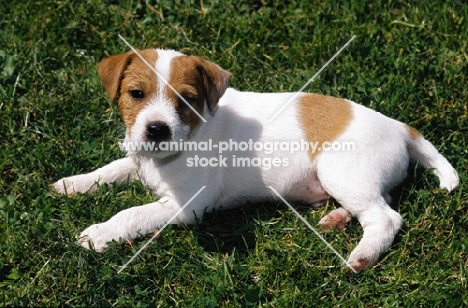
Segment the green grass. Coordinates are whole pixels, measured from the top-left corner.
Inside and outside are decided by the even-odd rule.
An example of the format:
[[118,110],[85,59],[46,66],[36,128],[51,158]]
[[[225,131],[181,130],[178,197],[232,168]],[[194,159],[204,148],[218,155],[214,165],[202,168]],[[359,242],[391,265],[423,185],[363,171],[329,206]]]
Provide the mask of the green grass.
[[[8,1],[0,9],[0,306],[60,306],[251,307],[437,307],[468,307],[467,250],[468,212],[467,208],[468,124],[467,90],[468,62],[468,5],[463,1],[188,1],[63,1]],[[460,173],[461,185],[451,194],[437,189],[438,183],[430,171],[410,168],[411,177],[394,193],[395,205],[403,216],[405,225],[390,249],[375,267],[356,275],[343,270],[338,258],[285,207],[279,204],[266,204],[210,214],[199,226],[169,227],[121,275],[116,272],[146,241],[135,241],[131,247],[114,245],[103,254],[87,251],[74,244],[77,234],[90,224],[106,220],[120,210],[155,200],[154,196],[137,182],[126,188],[100,189],[96,194],[67,197],[53,194],[48,185],[61,177],[90,171],[124,155],[118,148],[117,141],[125,132],[115,106],[108,101],[96,73],[96,64],[105,56],[124,52],[128,48],[116,37],[120,32],[133,46],[171,48],[210,59],[233,73],[232,85],[238,89],[256,91],[296,91],[353,35],[358,35],[351,45],[309,86],[307,90],[351,99],[418,128],[453,164]],[[357,243],[362,232],[358,223],[353,221],[346,231],[321,232],[335,248],[346,256]],[[316,211],[301,207],[301,212],[314,226],[323,214],[333,208],[332,204]]]

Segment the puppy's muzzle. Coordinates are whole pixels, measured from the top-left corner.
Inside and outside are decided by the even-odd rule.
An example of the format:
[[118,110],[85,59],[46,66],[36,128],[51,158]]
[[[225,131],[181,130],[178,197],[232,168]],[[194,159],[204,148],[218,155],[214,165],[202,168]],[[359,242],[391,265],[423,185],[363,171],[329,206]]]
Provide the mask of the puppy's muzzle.
[[146,131],[146,135],[149,140],[156,142],[160,142],[169,140],[171,135],[170,129],[164,122],[160,122],[158,121],[156,122],[152,122],[147,125]]

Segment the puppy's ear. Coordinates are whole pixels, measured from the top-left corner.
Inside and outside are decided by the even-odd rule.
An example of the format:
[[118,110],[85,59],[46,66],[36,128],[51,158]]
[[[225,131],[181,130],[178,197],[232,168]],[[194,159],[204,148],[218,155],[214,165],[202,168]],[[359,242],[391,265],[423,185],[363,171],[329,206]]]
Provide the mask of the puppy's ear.
[[231,73],[223,69],[216,64],[200,58],[201,60],[201,69],[204,83],[205,95],[208,107],[210,111],[214,111],[217,105],[219,100],[223,95],[229,85],[231,77]]
[[111,100],[114,101],[117,97],[124,71],[126,67],[127,67],[131,60],[132,51],[126,53],[108,57],[102,60],[98,65],[98,73],[104,87],[108,93]]

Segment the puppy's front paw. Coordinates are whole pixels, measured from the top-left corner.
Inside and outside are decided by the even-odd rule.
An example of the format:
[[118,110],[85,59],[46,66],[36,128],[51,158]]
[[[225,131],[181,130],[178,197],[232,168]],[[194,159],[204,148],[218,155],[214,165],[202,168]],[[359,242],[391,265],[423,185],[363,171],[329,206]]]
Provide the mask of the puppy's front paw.
[[58,193],[62,194],[66,194],[72,196],[78,193],[83,193],[90,192],[96,189],[96,183],[95,179],[90,179],[86,174],[79,175],[63,178],[56,182],[51,185]]
[[74,195],[75,194],[75,190],[73,185],[73,181],[70,179],[71,177],[67,178],[63,178],[56,182],[50,185],[54,188],[54,190],[57,192],[61,194],[66,194],[70,196]]
[[80,235],[78,242],[81,246],[87,249],[92,249],[98,252],[104,251],[107,247],[107,242],[114,240],[119,240],[115,238],[115,228],[110,227],[105,224],[107,223],[103,223],[97,224],[92,225],[83,231]]

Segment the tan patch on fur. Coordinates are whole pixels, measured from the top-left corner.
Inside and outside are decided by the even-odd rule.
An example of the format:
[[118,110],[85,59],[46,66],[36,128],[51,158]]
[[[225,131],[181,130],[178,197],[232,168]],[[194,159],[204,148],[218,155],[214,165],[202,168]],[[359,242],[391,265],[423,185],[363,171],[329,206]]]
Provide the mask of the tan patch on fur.
[[[119,111],[126,126],[129,130],[134,123],[137,115],[147,104],[149,100],[155,93],[157,89],[157,83],[156,74],[132,51],[126,53],[113,56],[103,59],[98,66],[98,72],[104,87],[113,102],[120,93],[119,102]],[[157,59],[157,51],[152,49],[138,51],[141,56],[151,65],[154,67]],[[144,99],[134,99],[129,95],[131,90],[138,90],[145,93]]]
[[[179,94],[183,96],[190,105],[201,115],[204,109],[204,103],[206,99],[209,110],[213,111],[222,95],[223,95],[229,83],[231,75],[226,71],[215,64],[198,57],[192,56],[183,56],[172,59],[169,81],[171,85]],[[176,103],[176,109],[183,122],[189,125],[191,130],[201,122],[201,118],[183,101],[179,97],[171,88],[167,87],[165,93],[170,100]]]
[[[119,103],[119,110],[123,120],[129,132],[135,121],[137,116],[142,109],[147,106],[150,100],[156,93],[158,85],[157,82],[157,76],[153,70],[135,54],[132,54],[129,62],[123,72],[121,82]],[[144,59],[154,68],[157,60],[157,52],[154,50],[143,50],[139,52]],[[144,94],[144,98],[140,99],[136,99],[131,96],[130,92],[135,90],[142,91]]]
[[408,125],[407,124],[407,128],[410,138],[413,140],[415,140],[421,137],[422,135],[418,130]]
[[[351,104],[347,101],[343,99],[317,94],[307,94],[300,98],[299,105],[299,119],[308,141],[311,142],[318,142],[318,147],[322,148],[324,142],[332,142],[341,134],[342,134],[352,119],[352,115]],[[312,160],[321,152],[317,151],[315,153],[309,152],[310,159]]]
[[126,67],[130,59],[133,52],[128,52],[126,53],[108,57],[102,60],[98,65],[98,73],[101,79],[102,84],[108,93],[111,101],[114,101],[118,95],[120,84],[122,77],[123,71]]
[[[200,64],[196,57],[188,56],[182,56],[173,59],[171,63],[169,82],[174,89],[201,115],[203,114],[204,106],[205,93],[202,74],[197,68]],[[191,130],[199,124],[201,120],[199,116],[182,100],[179,97],[171,88],[166,87],[165,95],[174,103],[177,112],[184,123],[190,126]]]

